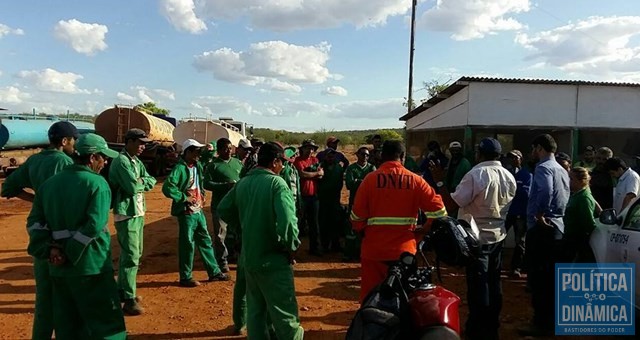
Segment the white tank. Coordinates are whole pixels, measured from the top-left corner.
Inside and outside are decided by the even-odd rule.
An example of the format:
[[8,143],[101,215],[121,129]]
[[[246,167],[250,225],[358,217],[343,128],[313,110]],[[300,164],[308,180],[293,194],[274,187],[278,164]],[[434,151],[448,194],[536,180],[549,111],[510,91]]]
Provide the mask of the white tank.
[[243,138],[245,138],[235,127],[225,122],[216,121],[205,119],[186,119],[179,122],[178,126],[173,130],[173,137],[176,143],[180,146],[186,139],[194,139],[201,143],[206,144],[213,141],[214,142],[220,138],[228,138],[234,146],[238,146],[239,141]]

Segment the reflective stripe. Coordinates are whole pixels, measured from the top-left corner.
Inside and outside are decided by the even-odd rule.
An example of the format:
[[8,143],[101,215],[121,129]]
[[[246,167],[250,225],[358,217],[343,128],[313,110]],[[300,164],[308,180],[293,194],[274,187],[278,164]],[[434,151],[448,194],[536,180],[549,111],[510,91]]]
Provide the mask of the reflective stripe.
[[73,239],[85,245],[85,246],[89,244],[93,239],[79,232],[77,232],[73,235]]
[[38,222],[37,222],[27,228],[28,233],[30,233],[34,231],[48,231],[49,229],[46,224],[44,225],[43,225]]
[[447,213],[446,208],[443,207],[443,208],[437,211],[433,212],[426,212],[425,214],[427,218],[435,218],[447,216]]
[[65,230],[52,231],[52,236],[54,240],[58,240],[62,239],[71,238],[75,232],[69,232],[71,231],[65,229]]
[[351,210],[350,218],[352,221],[356,221],[356,222],[360,221],[364,221],[365,220],[360,218],[352,211]]
[[417,223],[417,218],[401,217],[374,217],[367,220],[367,225],[411,225]]
[[[68,229],[53,231],[52,236],[54,240],[57,240],[69,238],[75,238],[76,234],[80,234],[80,239],[75,239],[83,243],[85,243],[81,240],[88,237],[76,231],[69,231]],[[108,226],[106,224],[105,226],[101,232],[109,232]],[[91,240],[91,238],[88,239]]]

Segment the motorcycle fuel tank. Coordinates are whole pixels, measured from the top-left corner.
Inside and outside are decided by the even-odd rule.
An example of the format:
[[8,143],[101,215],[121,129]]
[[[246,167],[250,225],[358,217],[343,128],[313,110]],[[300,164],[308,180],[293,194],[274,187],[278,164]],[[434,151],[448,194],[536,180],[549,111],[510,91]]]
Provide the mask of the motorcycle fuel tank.
[[440,286],[432,286],[428,288],[416,290],[409,299],[410,308],[412,316],[413,325],[419,330],[440,325],[448,327],[460,335],[460,323],[459,310],[460,298],[452,292]]

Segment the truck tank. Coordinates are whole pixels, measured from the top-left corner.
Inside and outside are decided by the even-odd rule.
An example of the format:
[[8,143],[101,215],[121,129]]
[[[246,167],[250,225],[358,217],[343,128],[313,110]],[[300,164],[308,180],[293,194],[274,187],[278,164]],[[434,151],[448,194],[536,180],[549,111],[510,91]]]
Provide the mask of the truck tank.
[[99,114],[95,121],[95,132],[103,137],[108,143],[124,143],[124,137],[127,131],[132,128],[137,128],[141,129],[147,133],[148,137],[160,145],[166,147],[171,147],[174,143],[173,134],[174,126],[167,121],[132,107],[116,106],[106,110]]
[[[32,147],[45,146],[49,144],[48,135],[48,131],[51,125],[60,119],[45,119],[10,116],[0,118],[0,149],[7,150],[19,149]],[[81,134],[89,132],[94,132],[94,124],[82,121],[69,121],[76,126]]]
[[207,119],[186,119],[181,121],[175,129],[173,133],[174,140],[180,145],[187,139],[194,139],[202,143],[209,143],[210,141],[214,141],[220,138],[228,138],[234,146],[238,146],[239,141],[245,137],[239,132],[237,128],[223,121],[220,122]]

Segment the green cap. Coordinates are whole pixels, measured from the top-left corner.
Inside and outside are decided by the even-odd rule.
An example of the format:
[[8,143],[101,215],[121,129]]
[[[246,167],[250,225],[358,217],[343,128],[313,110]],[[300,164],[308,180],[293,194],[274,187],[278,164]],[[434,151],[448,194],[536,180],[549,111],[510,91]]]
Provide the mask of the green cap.
[[118,152],[113,150],[108,147],[107,143],[104,138],[96,134],[90,133],[81,135],[75,144],[75,148],[79,155],[87,155],[100,153],[110,158],[116,158],[119,154]]
[[287,147],[284,151],[285,157],[291,159],[297,152],[295,148],[296,147]]

